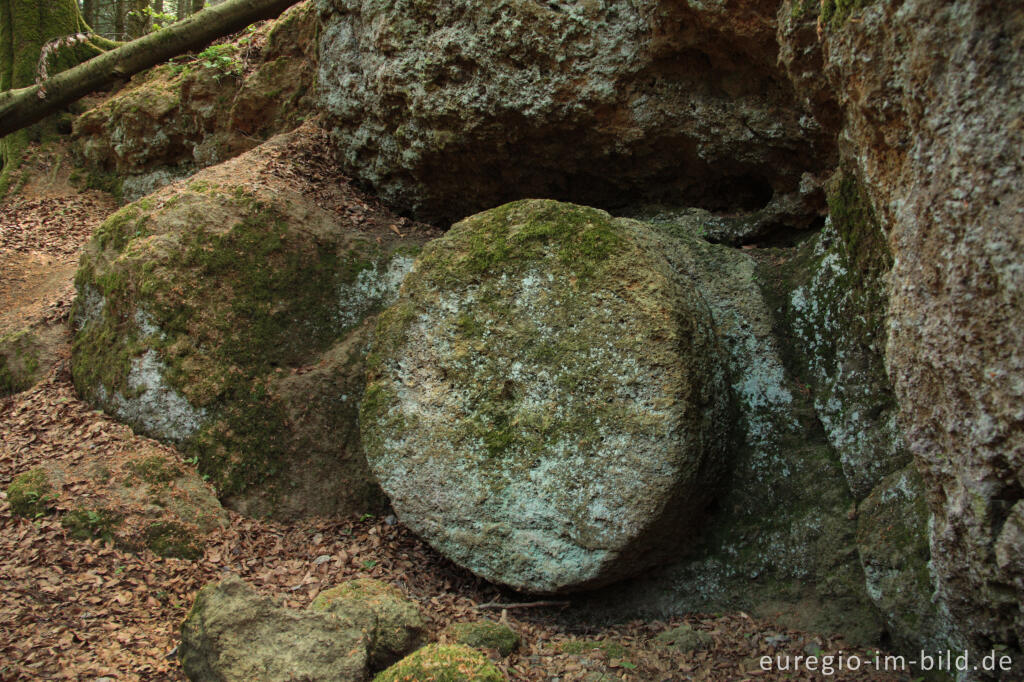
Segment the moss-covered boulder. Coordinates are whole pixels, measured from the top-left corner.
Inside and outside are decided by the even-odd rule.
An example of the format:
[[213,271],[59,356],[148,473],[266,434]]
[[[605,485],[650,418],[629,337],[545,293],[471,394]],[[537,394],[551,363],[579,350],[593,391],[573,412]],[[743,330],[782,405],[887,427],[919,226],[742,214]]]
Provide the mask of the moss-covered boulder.
[[424,640],[426,624],[418,606],[406,597],[398,588],[374,579],[354,579],[319,594],[309,608],[314,611],[336,614],[353,622],[362,629],[367,641],[370,667],[375,670],[383,669],[417,648]]
[[471,622],[455,623],[445,629],[445,634],[448,639],[458,644],[462,644],[475,648],[496,650],[503,656],[508,656],[519,647],[520,637],[516,632],[506,625],[486,620]]
[[141,432],[179,446],[230,504],[243,512],[281,516],[374,511],[383,500],[364,462],[356,420],[363,381],[365,319],[392,299],[424,236],[401,234],[394,217],[371,208],[336,178],[319,175],[322,186],[307,178],[314,173],[281,172],[286,158],[316,156],[315,141],[305,130],[275,139],[255,150],[123,208],[101,225],[86,248],[76,278],[78,294],[73,309],[72,373],[78,393]]
[[400,300],[381,315],[369,361],[369,384],[360,408],[368,459],[402,520],[446,556],[488,579],[533,592],[558,592],[608,582],[647,568],[679,548],[713,494],[732,430],[729,390],[709,311],[699,292],[675,267],[677,243],[638,222],[612,218],[602,211],[544,200],[525,200],[468,218],[426,247],[402,289]]
[[181,628],[181,641],[178,652],[186,676],[191,680],[206,682],[288,681],[292,680],[361,682],[367,678],[366,641],[361,628],[334,615],[312,611],[297,611],[283,608],[270,598],[262,597],[238,577],[230,577],[219,583],[208,585],[200,591]]
[[453,645],[429,644],[374,677],[374,682],[397,682],[411,680],[422,682],[501,682],[507,678],[481,653],[464,645],[457,644]]
[[39,381],[50,367],[40,359],[45,352],[42,341],[36,330],[24,329],[0,336],[0,397],[26,390]]
[[[227,515],[206,482],[181,460],[181,455],[148,439],[134,438],[128,433],[128,447],[96,447],[73,462],[47,461],[42,466],[14,477],[6,493],[13,514],[30,517],[56,512],[69,537],[80,540],[101,539],[127,551],[140,552],[148,550],[162,557],[195,560],[202,556],[208,535],[227,526]],[[118,425],[109,425],[115,429],[129,430]]]

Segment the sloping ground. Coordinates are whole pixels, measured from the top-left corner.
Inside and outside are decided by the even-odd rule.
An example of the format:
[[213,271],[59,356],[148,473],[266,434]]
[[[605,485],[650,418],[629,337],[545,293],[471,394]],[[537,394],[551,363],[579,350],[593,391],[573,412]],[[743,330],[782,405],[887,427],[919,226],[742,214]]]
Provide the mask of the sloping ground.
[[[229,527],[210,535],[202,558],[194,562],[119,551],[98,541],[74,541],[54,516],[33,520],[12,517],[6,499],[1,499],[0,514],[0,679],[83,679],[104,676],[120,679],[175,680],[183,678],[174,654],[179,626],[199,587],[233,572],[292,607],[305,607],[321,591],[352,577],[373,577],[395,583],[421,604],[434,635],[452,622],[499,616],[500,610],[480,610],[480,604],[513,599],[444,560],[390,518],[338,521],[311,521],[287,525],[259,522],[231,513]],[[758,672],[760,655],[852,651],[841,642],[776,628],[771,623],[738,614],[687,617],[687,624],[711,635],[715,643],[709,650],[683,654],[659,648],[653,638],[659,631],[682,623],[632,623],[616,627],[590,627],[574,621],[572,605],[564,609],[518,609],[505,612],[509,624],[522,635],[526,645],[506,659],[495,659],[512,680],[655,679],[738,680]],[[74,462],[98,449],[115,458],[149,443],[77,399],[65,373],[56,373],[31,390],[0,402],[5,435],[0,451],[0,484],[6,485],[14,475],[46,461]],[[899,679],[863,672],[838,676],[834,679]],[[818,679],[816,674],[785,679]]]

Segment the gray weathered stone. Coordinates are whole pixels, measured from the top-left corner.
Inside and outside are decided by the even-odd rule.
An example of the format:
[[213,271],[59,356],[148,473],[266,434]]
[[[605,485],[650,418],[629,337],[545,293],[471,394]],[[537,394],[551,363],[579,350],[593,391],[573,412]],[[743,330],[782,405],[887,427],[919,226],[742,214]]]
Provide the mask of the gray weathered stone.
[[759,209],[771,203],[769,214],[801,224],[816,215],[821,205],[798,200],[802,176],[828,168],[833,145],[799,101],[777,62],[773,0],[687,3],[662,0],[542,3],[531,0],[495,0],[434,3],[417,0],[332,0],[320,43],[318,91],[347,169],[389,203],[426,220],[446,223],[510,200],[533,196],[556,198],[605,207],[664,199],[676,204],[718,209]]
[[548,201],[521,201],[469,218],[427,246],[403,287],[399,301],[381,316],[370,361],[370,378],[360,412],[369,462],[403,521],[444,554],[483,577],[533,592],[558,592],[606,583],[643,569],[677,550],[697,521],[718,480],[733,428],[724,362],[706,304],[691,282],[677,274],[674,241],[639,222],[612,218],[602,211]]

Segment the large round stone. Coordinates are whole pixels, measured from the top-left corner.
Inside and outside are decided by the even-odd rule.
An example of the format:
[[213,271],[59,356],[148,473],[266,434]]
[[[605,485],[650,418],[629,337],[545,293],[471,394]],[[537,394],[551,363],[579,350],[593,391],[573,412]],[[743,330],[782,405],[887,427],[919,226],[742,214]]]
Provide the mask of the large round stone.
[[730,431],[729,396],[721,352],[706,304],[693,284],[674,266],[680,245],[638,221],[612,218],[603,211],[550,201],[530,200],[509,204],[464,220],[425,248],[402,288],[398,302],[382,314],[369,360],[369,381],[360,414],[368,461],[403,521],[445,555],[484,578],[530,592],[549,593],[599,585],[642,570],[680,548],[713,492]]

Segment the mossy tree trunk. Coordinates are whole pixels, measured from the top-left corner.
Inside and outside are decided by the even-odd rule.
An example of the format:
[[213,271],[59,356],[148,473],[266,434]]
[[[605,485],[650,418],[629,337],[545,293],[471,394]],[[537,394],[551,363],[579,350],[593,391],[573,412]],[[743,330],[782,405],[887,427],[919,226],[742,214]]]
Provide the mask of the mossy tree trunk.
[[[36,79],[43,46],[56,38],[90,31],[79,11],[77,0],[0,0],[0,92],[32,86]],[[55,123],[18,131],[0,140],[0,198],[7,193],[11,180],[11,173],[20,165],[22,153],[30,140],[52,133]],[[103,51],[95,43],[87,41],[58,49],[51,54],[46,65],[48,74],[52,75],[76,65]]]
[[125,0],[116,0],[114,7],[114,28],[115,38],[122,41],[125,37],[125,21],[127,10]]
[[[232,33],[256,21],[275,17],[298,0],[227,0],[161,30],[110,50],[98,57],[49,78],[43,84],[32,86],[29,79],[27,87],[9,87],[0,93],[0,135],[6,135],[22,129],[84,96],[120,78],[125,78],[187,51],[203,47],[215,39]],[[88,30],[78,13],[75,0],[47,0],[75,8],[76,26]],[[23,4],[38,12],[36,0],[0,0],[0,4]],[[91,42],[68,49],[88,51]]]
[[129,39],[135,39],[144,35],[149,32],[151,25],[150,17],[147,11],[150,5],[149,0],[128,0],[128,9],[126,15],[126,32]]

